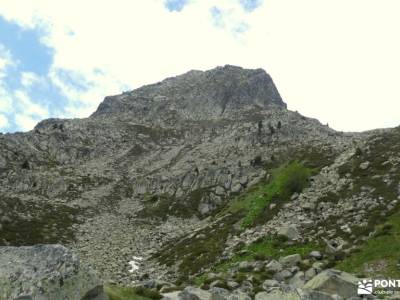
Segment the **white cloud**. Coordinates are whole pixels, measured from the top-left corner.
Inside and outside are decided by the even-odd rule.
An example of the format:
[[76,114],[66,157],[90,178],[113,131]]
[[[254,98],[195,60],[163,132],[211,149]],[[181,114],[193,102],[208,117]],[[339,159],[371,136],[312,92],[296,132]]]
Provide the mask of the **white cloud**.
[[12,100],[10,96],[6,90],[2,86],[0,82],[0,112],[11,112],[12,108]]
[[[0,112],[10,112],[12,100],[8,92],[5,87],[3,82],[4,78],[5,77],[7,72],[7,68],[13,65],[13,62],[11,56],[9,52],[4,46],[5,45],[0,44]],[[0,126],[0,128],[5,127],[7,126]],[[5,122],[4,120],[3,118],[3,122]]]
[[0,129],[4,129],[11,126],[9,120],[13,118],[18,129],[24,131],[33,129],[37,122],[49,116],[49,112],[47,108],[39,104],[32,101],[24,91],[18,90],[13,93],[9,92],[0,85]]
[[[5,114],[0,114],[0,126],[1,124],[1,116],[7,114],[9,119],[13,117],[15,123],[18,129],[24,131],[33,129],[37,122],[49,116],[49,112],[47,108],[31,100],[28,96],[24,90],[18,90],[13,93],[7,91],[0,86],[0,112],[3,112]],[[6,118],[6,125],[0,127],[0,129],[9,126],[10,124]]]
[[[49,32],[42,40],[55,49],[55,56],[49,77],[58,85],[71,101],[66,109],[69,116],[86,116],[93,111],[104,96],[121,92],[126,86],[133,88],[194,69],[207,69],[228,63],[254,68],[262,67],[271,74],[289,108],[329,123],[334,128],[346,130],[357,130],[398,125],[400,121],[400,92],[397,81],[400,76],[400,40],[400,19],[397,15],[400,5],[399,0],[335,0],[269,0],[250,13],[243,10],[239,1],[227,0],[193,0],[180,12],[169,12],[164,6],[162,0],[133,1],[129,0],[101,1],[46,1],[1,0],[0,13],[26,27],[40,26]],[[82,77],[86,88],[78,88],[60,75],[60,71],[69,71]],[[215,26],[209,9],[217,5],[222,14],[221,26]]]
[[21,113],[17,113],[15,116],[15,122],[18,126],[20,128],[24,131],[32,130],[39,120],[38,118],[34,118],[32,115]]
[[0,115],[0,129],[7,128],[9,125],[8,119],[5,115],[1,114]]
[[[194,68],[199,69],[211,68],[222,63],[221,57],[234,56],[226,53],[224,47],[235,48],[236,38],[230,34],[236,26],[232,20],[241,19],[233,12],[241,10],[239,2],[223,1],[219,4],[225,13],[226,28],[217,28],[213,25],[210,11],[213,1],[195,1],[184,9],[184,13],[172,13],[166,10],[161,0],[152,0],[141,2],[122,0],[115,2],[82,1],[60,2],[56,5],[51,2],[37,1],[36,5],[29,3],[29,9],[33,14],[20,13],[17,7],[23,3],[7,0],[1,4],[3,13],[8,18],[17,21],[24,26],[33,26],[40,20],[40,27],[50,23],[49,35],[42,40],[55,49],[54,63],[49,76],[71,101],[71,105],[65,109],[72,114],[79,112],[78,116],[86,116],[95,109],[104,96],[119,93],[124,90],[160,80],[171,75],[176,75]],[[58,75],[60,70],[74,71],[90,84],[87,90],[78,88]],[[85,103],[84,109],[76,109],[75,102]],[[90,22],[87,22],[87,11],[91,11]],[[93,13],[93,5],[97,7]]]
[[32,72],[22,72],[21,75],[21,83],[23,87],[28,88],[35,84],[39,83],[41,80],[41,78],[36,74]]
[[33,101],[27,93],[27,89],[34,84],[40,82],[40,77],[33,73],[29,72],[21,72],[21,89],[13,91],[10,88],[6,83],[6,81],[10,75],[10,70],[13,70],[18,64],[14,60],[10,52],[4,45],[0,44],[0,130],[13,127],[9,120],[14,120],[19,129],[26,130],[32,129],[38,121],[49,116],[48,108]]
[[46,118],[49,114],[49,113],[47,108],[32,101],[25,92],[21,90],[17,90],[16,92],[15,90],[15,96],[18,101],[19,99],[19,103],[21,111],[24,111],[24,114],[28,115],[35,116],[35,115],[39,117]]
[[[14,64],[12,60],[10,52],[6,49],[4,45],[0,43],[0,80],[2,80],[5,76],[7,68],[13,65]],[[1,81],[0,83],[1,85]]]
[[8,62],[5,58],[0,56],[0,78],[4,77],[4,70],[6,67],[8,63]]

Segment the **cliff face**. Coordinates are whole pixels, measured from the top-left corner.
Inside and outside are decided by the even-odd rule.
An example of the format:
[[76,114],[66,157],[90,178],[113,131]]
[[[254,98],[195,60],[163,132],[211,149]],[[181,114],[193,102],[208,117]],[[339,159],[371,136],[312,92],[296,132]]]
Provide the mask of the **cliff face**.
[[168,119],[172,113],[180,118],[194,120],[204,120],[217,119],[231,115],[247,108],[258,107],[264,109],[273,105],[284,108],[287,106],[282,100],[270,76],[263,69],[249,70],[229,65],[204,72],[198,71],[192,71],[177,77],[167,79],[159,83],[142,87],[136,90],[117,96],[106,98],[93,115],[98,116],[128,112],[136,119],[157,119],[165,120],[164,114]]
[[[236,197],[271,175],[271,169],[295,158],[302,161],[319,171],[330,166],[336,171],[340,160],[344,163],[350,160],[357,144],[363,144],[367,138],[382,133],[348,134],[336,132],[314,120],[287,109],[269,75],[261,69],[248,70],[232,66],[224,66],[206,72],[194,71],[119,95],[106,98],[91,117],[84,119],[50,119],[39,123],[32,132],[0,135],[0,245],[28,245],[40,243],[62,243],[71,247],[94,266],[106,277],[117,281],[128,282],[146,273],[169,277],[176,266],[171,262],[169,267],[159,266],[150,258],[169,243],[187,237],[190,232],[200,230],[213,223],[218,213]],[[149,258],[138,272],[129,273],[129,263],[133,255]],[[292,219],[293,214],[284,214],[281,218],[275,219],[260,232],[267,235],[270,229]],[[235,233],[230,231],[230,237],[223,236],[224,247],[230,249],[235,244],[231,239]],[[327,176],[328,180],[339,181],[340,177]],[[313,197],[325,197],[314,192]],[[227,222],[233,226],[237,219]]]

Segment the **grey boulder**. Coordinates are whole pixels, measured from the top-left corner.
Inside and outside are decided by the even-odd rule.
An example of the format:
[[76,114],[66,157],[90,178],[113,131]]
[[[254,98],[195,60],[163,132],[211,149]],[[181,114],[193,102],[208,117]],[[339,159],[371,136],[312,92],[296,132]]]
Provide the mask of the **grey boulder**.
[[295,266],[300,263],[301,259],[301,256],[298,254],[294,254],[292,255],[291,255],[280,258],[279,262],[286,267],[291,267]]
[[182,300],[211,300],[211,293],[209,292],[196,287],[188,286],[182,292],[178,294],[178,298]]
[[20,299],[43,300],[109,300],[103,290],[103,285],[92,269],[80,265],[78,257],[66,248],[60,245],[39,245],[35,246],[11,247],[0,247],[0,299]]
[[322,272],[313,278],[305,284],[303,288],[306,290],[312,290],[321,292],[333,295],[334,294],[344,298],[349,298],[357,295],[357,285],[358,279],[354,276],[345,272],[340,271],[332,269],[329,269]]
[[300,235],[298,231],[296,226],[292,225],[288,225],[278,228],[277,233],[279,235],[281,235],[286,237],[290,240],[296,240],[300,238]]
[[302,299],[297,290],[287,286],[277,289],[275,289],[268,293],[269,292],[260,292],[255,295],[255,300],[302,300]]

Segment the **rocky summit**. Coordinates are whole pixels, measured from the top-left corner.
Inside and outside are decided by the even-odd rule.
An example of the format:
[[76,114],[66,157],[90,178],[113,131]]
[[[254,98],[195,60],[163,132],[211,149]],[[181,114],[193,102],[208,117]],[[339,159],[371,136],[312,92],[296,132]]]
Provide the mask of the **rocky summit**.
[[[80,257],[82,268],[94,269],[102,280],[111,299],[169,299],[357,299],[357,278],[376,276],[400,276],[398,251],[400,231],[400,128],[374,130],[361,133],[337,132],[316,120],[288,110],[270,76],[262,69],[251,70],[229,65],[206,71],[193,71],[105,99],[90,117],[83,119],[50,119],[42,121],[30,133],[0,134],[0,246],[0,287],[7,286],[10,299],[24,296],[3,278],[11,278],[4,266],[10,253],[35,256],[39,248],[22,247],[42,244],[62,244]],[[73,296],[34,299],[80,299],[81,293]],[[395,292],[385,296],[398,299]]]

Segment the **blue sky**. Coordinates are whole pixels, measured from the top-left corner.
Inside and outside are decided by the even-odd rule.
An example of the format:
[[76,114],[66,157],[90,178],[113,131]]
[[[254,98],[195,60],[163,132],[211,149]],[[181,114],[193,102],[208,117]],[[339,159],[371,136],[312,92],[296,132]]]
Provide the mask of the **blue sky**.
[[[171,11],[181,11],[186,5],[190,4],[190,0],[167,0],[163,3],[167,9]],[[239,0],[239,4],[241,5],[244,10],[250,12],[254,10],[262,4],[262,0]],[[214,11],[217,6],[214,6],[213,9]],[[218,4],[218,1],[215,1],[215,4]]]
[[48,79],[47,75],[53,62],[54,50],[44,44],[40,39],[46,34],[40,27],[34,29],[24,28],[14,22],[6,20],[0,16],[0,49],[7,62],[2,71],[3,75],[0,81],[1,94],[4,98],[0,99],[0,131],[22,131],[32,129],[32,126],[44,118],[60,116],[64,114],[63,107],[68,103],[68,99],[61,93],[60,89],[56,86]]
[[188,4],[189,0],[166,0],[165,2],[165,6],[168,10],[173,11],[180,11]]
[[22,28],[15,23],[6,21],[4,18],[0,17],[0,35],[2,44],[11,51],[15,60],[19,61],[21,65],[19,69],[25,72],[34,72],[39,75],[46,75],[53,60],[53,50],[47,47],[40,42],[40,39],[43,34],[40,29],[32,30]]
[[0,5],[0,132],[29,131],[40,121],[49,117],[69,118],[89,116],[106,96],[129,90],[195,69],[206,70],[226,63],[251,68],[263,68],[270,73],[289,108],[318,119],[338,130],[357,131],[381,127],[397,126],[400,122],[400,91],[397,80],[400,76],[400,40],[400,20],[396,13],[400,8],[399,0],[357,0],[217,0],[106,0],[101,2],[94,0],[45,1],[1,0]]

